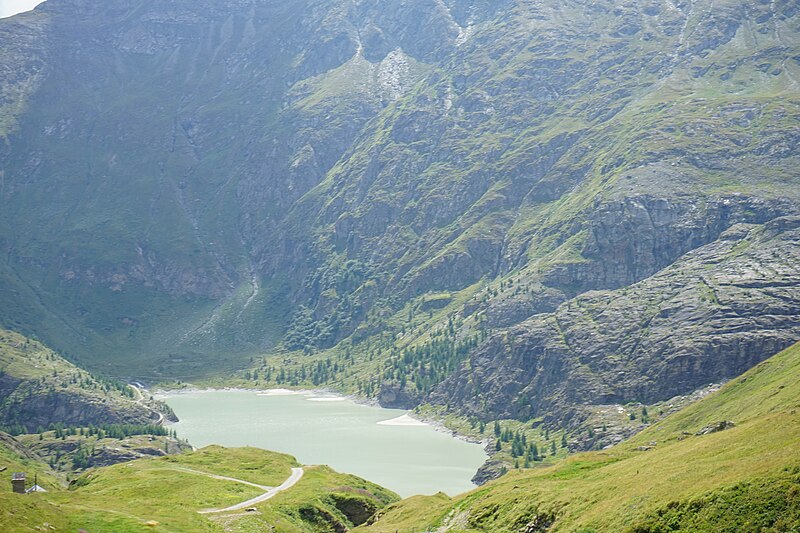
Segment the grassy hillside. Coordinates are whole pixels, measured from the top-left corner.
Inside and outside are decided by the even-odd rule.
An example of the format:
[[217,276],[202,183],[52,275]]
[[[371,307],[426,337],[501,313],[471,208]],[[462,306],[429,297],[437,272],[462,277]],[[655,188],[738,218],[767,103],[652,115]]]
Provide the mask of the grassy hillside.
[[306,467],[299,484],[267,501],[253,506],[255,511],[202,514],[197,511],[228,507],[262,494],[265,490],[236,480],[272,487],[282,484],[297,463],[291,456],[253,448],[228,449],[212,445],[194,452],[153,459],[143,459],[92,470],[72,482],[69,489],[63,488],[44,464],[19,455],[25,451],[0,440],[0,466],[8,466],[10,471],[39,472],[40,483],[48,489],[48,493],[22,496],[10,494],[10,482],[0,488],[0,522],[16,531],[38,531],[44,523],[62,530],[140,532],[149,523],[153,531],[178,532],[222,531],[263,531],[270,525],[277,532],[320,531],[343,531],[363,522],[378,509],[399,499],[396,494],[357,477],[338,473],[326,467]]
[[138,424],[154,423],[160,417],[151,408],[136,401],[135,391],[125,383],[98,377],[74,365],[41,343],[14,332],[0,329],[0,424],[13,434],[39,432],[54,424],[85,427],[91,424],[133,423]]
[[50,491],[63,490],[63,483],[51,470],[47,464],[39,458],[31,453],[22,445],[12,437],[4,433],[0,433],[0,482],[0,524],[6,525],[15,524],[23,524],[19,529],[31,531],[40,526],[47,524],[56,526],[60,529],[66,522],[56,506],[51,503],[40,498],[41,494],[33,494],[29,497],[13,494],[10,481],[12,472],[25,472],[29,478],[28,485],[31,485],[35,477],[39,485]]
[[265,503],[257,506],[258,512],[240,516],[227,517],[223,515],[216,518],[216,523],[224,526],[229,530],[247,532],[275,531],[277,533],[289,533],[305,531],[347,531],[355,525],[362,524],[375,512],[386,505],[397,501],[398,497],[391,491],[352,475],[339,474],[326,466],[305,467],[305,474],[298,484],[290,490],[282,493]]
[[[405,500],[389,508],[375,524],[364,530],[375,532],[406,532],[426,530],[475,532],[550,531],[796,531],[800,524],[800,403],[800,343],[766,361],[707,398],[659,422],[630,441],[604,451],[579,454],[552,466],[532,471],[514,471],[492,483],[446,502],[441,495],[430,499],[421,498]],[[710,427],[726,420],[735,423],[731,428],[704,434]]]
[[162,524],[165,531],[211,531],[218,530],[197,510],[226,507],[259,495],[263,490],[240,483],[212,478],[205,474],[233,477],[262,485],[278,486],[290,473],[290,467],[295,464],[292,457],[248,448],[233,450],[211,447],[195,453],[161,459],[136,461],[96,470],[79,479],[74,490],[54,494],[51,500],[62,508],[74,528],[83,528],[89,531],[141,531],[143,523],[154,520]]

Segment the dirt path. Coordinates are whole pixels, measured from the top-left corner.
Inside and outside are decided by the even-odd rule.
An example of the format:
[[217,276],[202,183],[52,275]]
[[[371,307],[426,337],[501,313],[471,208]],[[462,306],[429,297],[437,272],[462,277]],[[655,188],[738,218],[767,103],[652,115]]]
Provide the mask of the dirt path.
[[129,386],[133,388],[136,393],[137,399],[133,402],[144,407],[154,413],[157,414],[159,418],[155,424],[158,425],[164,425],[165,418],[162,413],[144,404],[145,397],[142,391],[145,387],[139,383],[130,383]]
[[184,467],[176,467],[178,466],[170,468],[170,470],[176,470],[205,476],[214,479],[231,481],[255,487],[265,491],[269,491],[275,487],[266,486],[238,479],[220,475],[213,474]]
[[267,500],[295,485],[302,477],[304,473],[303,467],[292,468],[292,472],[287,480],[277,487],[268,487],[237,479],[224,476],[220,476],[183,468],[179,469],[208,476],[212,478],[237,482],[260,488],[266,491],[265,493],[235,505],[220,509],[210,509],[197,511],[202,514],[210,514],[241,510]]

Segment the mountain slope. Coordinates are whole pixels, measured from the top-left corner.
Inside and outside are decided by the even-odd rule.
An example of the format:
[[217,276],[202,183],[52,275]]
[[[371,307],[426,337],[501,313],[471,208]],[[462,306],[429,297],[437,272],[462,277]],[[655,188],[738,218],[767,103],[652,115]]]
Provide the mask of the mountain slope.
[[[425,69],[425,63],[444,56],[459,33],[446,7],[424,0],[387,13],[375,2],[356,6],[337,1],[273,2],[184,2],[166,6],[140,2],[97,5],[83,0],[52,0],[34,11],[0,23],[4,73],[2,172],[5,207],[2,215],[3,281],[18,298],[5,305],[4,318],[41,334],[64,350],[102,359],[116,370],[143,369],[175,375],[202,373],[210,363],[199,359],[210,352],[254,352],[276,344],[285,325],[286,291],[299,280],[261,273],[256,262],[270,247],[269,236],[293,203],[323,178],[368,119],[404,92]],[[433,7],[422,39],[412,30],[419,11]],[[211,366],[231,365],[214,357]]]
[[582,418],[593,405],[659,402],[706,385],[728,380],[789,345],[800,337],[800,294],[795,282],[800,250],[800,217],[779,218],[760,226],[734,226],[714,242],[690,252],[664,270],[636,284],[614,291],[590,291],[561,305],[552,313],[542,313],[500,334],[496,334],[468,356],[464,364],[431,393],[429,400],[481,417],[530,419],[543,416],[551,423],[561,424],[573,417]]
[[[329,358],[349,361],[315,381],[361,391],[396,405],[416,405],[444,380],[480,342],[592,290],[616,290],[646,279],[740,223],[759,224],[798,213],[799,13],[791,2],[619,0],[550,2],[530,0],[415,0],[387,6],[374,0],[228,1],[175,2],[50,0],[35,11],[0,22],[2,109],[0,248],[0,288],[8,294],[0,306],[3,323],[41,338],[102,372],[150,381],[198,379],[243,369],[254,355],[275,355],[267,364],[294,374]],[[796,339],[790,326],[781,325],[781,342],[765,347],[752,362]],[[684,368],[663,376],[689,393]],[[753,320],[743,327],[766,338],[773,326]],[[417,349],[413,367],[394,364],[410,348]],[[445,363],[430,355],[433,341],[449,354]],[[696,346],[697,354],[719,358],[710,346]],[[719,374],[730,375],[743,369],[735,365]]]
[[[764,18],[738,3],[684,6],[686,13],[663,5],[632,4],[629,10],[611,3],[569,3],[519,2],[490,23],[479,25],[452,58],[397,104],[370,123],[354,146],[316,189],[304,197],[283,225],[292,242],[313,241],[319,268],[305,279],[310,302],[323,326],[309,341],[324,345],[350,332],[356,324],[345,311],[378,305],[376,312],[427,291],[466,289],[476,282],[518,272],[535,293],[516,310],[517,321],[587,289],[618,288],[653,274],[692,248],[711,241],[734,222],[763,222],[777,215],[796,212],[793,172],[796,108],[793,64],[777,77],[763,77],[741,54],[740,39],[779,57],[796,44],[796,30],[782,34],[777,27],[797,21],[775,19],[773,27],[751,25],[751,18]],[[716,78],[691,75],[704,64],[739,56],[736,86]],[[708,32],[725,22],[725,35],[707,39]],[[780,35],[788,35],[788,43],[775,44]],[[788,142],[786,151],[768,149]],[[304,256],[295,268],[307,269]],[[347,285],[363,283],[361,292]],[[314,219],[311,228],[299,222]],[[371,281],[380,288],[367,290]]]
[[[793,346],[734,380],[714,394],[650,427],[628,442],[603,451],[579,454],[550,468],[513,472],[476,490],[443,503],[440,497],[404,501],[387,509],[378,520],[364,531],[534,531],[739,531],[744,530],[791,531],[799,526],[798,499],[800,488],[800,390],[795,386],[800,368],[800,345]],[[732,421],[732,427],[718,423]]]
[[16,433],[27,433],[40,432],[54,424],[71,427],[107,424],[155,424],[161,416],[153,408],[136,401],[130,386],[116,381],[100,379],[77,367],[40,343],[10,331],[0,329],[0,426]]

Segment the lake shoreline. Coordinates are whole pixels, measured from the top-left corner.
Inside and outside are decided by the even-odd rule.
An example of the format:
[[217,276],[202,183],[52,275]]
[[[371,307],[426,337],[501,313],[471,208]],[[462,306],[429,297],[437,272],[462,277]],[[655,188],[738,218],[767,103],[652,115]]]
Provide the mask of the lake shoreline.
[[[434,482],[431,490],[442,490],[454,494],[474,488],[475,484],[464,485],[488,458],[483,447],[471,452],[457,446],[442,444],[447,440],[473,445],[481,443],[457,434],[440,423],[421,419],[418,413],[404,409],[387,409],[329,389],[244,388],[236,387],[188,387],[154,390],[150,394],[172,406],[181,419],[176,429],[197,447],[215,443],[228,447],[253,446],[293,454],[306,464],[328,464],[337,469],[381,482],[378,476],[365,476],[371,471],[405,472],[412,464],[415,469],[424,464],[427,470],[420,471],[411,483],[417,483],[438,468],[455,468],[462,472],[445,483],[456,483],[459,492],[438,488]],[[415,449],[413,457],[426,457],[420,462],[398,464],[396,456],[384,464],[382,455],[391,449],[390,456],[400,452],[395,449]],[[439,459],[428,465],[432,449],[438,450]],[[356,450],[357,463],[346,467],[346,461],[353,461],[352,450]],[[293,440],[304,431],[299,447]],[[465,463],[454,460],[455,456],[467,458]],[[246,428],[240,438],[238,432],[242,426]],[[398,491],[391,483],[381,483]],[[364,448],[363,443],[376,441]],[[344,440],[337,440],[346,433]]]
[[[164,401],[172,395],[221,392],[236,392],[251,393],[261,396],[279,396],[286,395],[313,396],[337,398],[350,401],[358,405],[383,408],[377,400],[349,394],[344,394],[333,389],[322,388],[318,389],[258,388],[228,387],[198,387],[191,386],[183,388],[169,389],[158,388],[148,392],[156,399]],[[472,435],[464,434],[447,426],[444,422],[443,418],[434,416],[423,416],[411,409],[398,409],[406,412],[407,416],[432,427],[439,432],[445,433],[457,439],[473,444],[479,444],[485,447],[490,443],[491,439],[487,438],[478,438]]]
[[[371,407],[382,407],[377,400],[349,394],[344,394],[333,389],[324,388],[318,389],[260,388],[226,387],[199,387],[190,386],[174,389],[166,389],[160,388],[153,390],[150,394],[155,398],[163,402],[171,395],[220,392],[218,391],[252,393],[256,395],[267,396],[295,395],[328,397],[351,401],[356,404]],[[486,461],[475,472],[476,476],[481,470],[492,458],[494,450],[491,444],[491,439],[487,437],[481,438],[459,432],[446,425],[443,417],[433,416],[422,416],[413,410],[402,409],[406,412],[405,416],[431,427],[438,432],[445,434],[455,439],[472,444],[481,445],[487,455]]]
[[[343,394],[331,389],[291,389],[283,388],[255,389],[235,387],[212,388],[187,387],[178,389],[156,389],[152,391],[146,391],[156,399],[165,402],[169,397],[184,394],[199,394],[221,392],[233,392],[252,393],[258,396],[306,396],[312,399],[317,397],[320,402],[329,397],[332,401],[350,401],[355,404],[371,407],[383,408],[377,401],[353,395]],[[437,431],[468,443],[485,445],[484,440],[461,434],[445,426],[443,421],[428,417],[423,418],[412,410],[406,409],[398,409],[405,412],[404,416],[431,427]],[[395,425],[412,425],[407,423]]]

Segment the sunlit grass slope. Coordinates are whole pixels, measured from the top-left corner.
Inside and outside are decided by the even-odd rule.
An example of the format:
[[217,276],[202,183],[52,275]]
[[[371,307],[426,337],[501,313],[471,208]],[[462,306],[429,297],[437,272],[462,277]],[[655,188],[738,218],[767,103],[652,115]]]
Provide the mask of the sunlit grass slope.
[[0,530],[13,524],[25,524],[17,530],[25,531],[33,530],[37,527],[47,524],[57,527],[65,525],[65,520],[56,506],[43,499],[42,494],[22,495],[13,494],[10,481],[13,472],[25,472],[29,477],[28,485],[32,484],[35,478],[39,485],[50,491],[61,489],[61,482],[52,472],[47,464],[27,452],[20,444],[7,434],[0,432],[0,469],[4,469],[0,475]]
[[217,531],[218,527],[197,511],[231,506],[263,493],[261,489],[245,484],[211,477],[211,475],[225,476],[268,486],[277,486],[289,476],[291,467],[296,464],[293,457],[252,448],[227,449],[213,446],[192,453],[149,460],[134,461],[92,471],[78,480],[76,489],[53,495],[53,500],[68,514],[70,526],[91,531],[141,531],[144,523],[155,521],[163,531]]
[[[478,532],[557,531],[626,531],[649,532],[672,531],[797,531],[800,527],[800,391],[800,345],[795,345],[742,375],[711,396],[658,423],[627,442],[604,451],[579,454],[552,467],[531,471],[513,471],[496,481],[443,504],[441,495],[428,499],[405,500],[387,509],[376,523],[366,530],[375,532],[448,531]],[[735,427],[702,435],[704,429],[723,421],[734,421]]]
[[253,533],[267,531],[278,533],[289,533],[309,531],[318,532],[348,531],[354,526],[365,522],[382,507],[399,499],[393,492],[355,476],[338,473],[326,466],[305,467],[304,476],[296,486],[272,499],[257,506],[258,512],[234,517],[221,516],[215,520],[229,530]]
[[18,470],[28,472],[31,484],[34,471],[38,474],[40,483],[50,492],[33,495],[10,494],[10,483],[3,483],[0,492],[0,522],[14,531],[38,531],[43,524],[53,525],[59,530],[113,531],[117,532],[142,531],[147,522],[159,522],[156,531],[216,531],[221,529],[198,511],[204,509],[230,506],[261,494],[263,490],[241,483],[215,478],[210,476],[227,476],[262,485],[275,486],[285,481],[296,461],[290,456],[252,448],[226,449],[214,446],[183,455],[139,460],[93,470],[76,480],[68,491],[51,475],[46,465],[20,455],[21,451],[10,446],[8,442],[0,442],[0,466],[9,466],[7,472]]
[[264,493],[262,489],[235,480],[239,480],[267,487],[276,487],[286,480],[297,463],[291,456],[254,448],[229,449],[212,445],[195,452],[151,459],[143,459],[92,470],[72,482],[69,489],[50,473],[47,465],[23,456],[25,450],[7,439],[0,441],[0,466],[7,466],[7,471],[23,470],[30,474],[39,473],[40,483],[50,491],[43,494],[21,495],[11,494],[9,482],[0,491],[0,531],[39,531],[53,527],[60,531],[88,531],[139,532],[144,530],[170,532],[235,531],[265,531],[292,532],[343,531],[365,522],[375,511],[400,499],[394,493],[355,476],[338,473],[325,466],[304,467],[305,472],[299,483],[271,499],[256,505],[248,511],[201,514],[200,510],[221,509],[238,504]]

